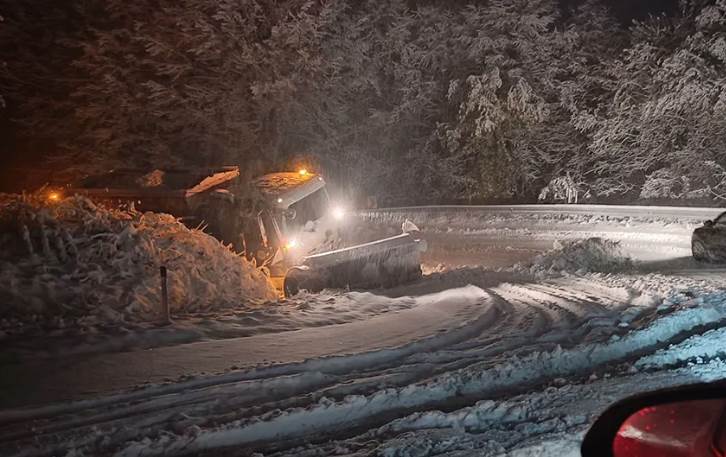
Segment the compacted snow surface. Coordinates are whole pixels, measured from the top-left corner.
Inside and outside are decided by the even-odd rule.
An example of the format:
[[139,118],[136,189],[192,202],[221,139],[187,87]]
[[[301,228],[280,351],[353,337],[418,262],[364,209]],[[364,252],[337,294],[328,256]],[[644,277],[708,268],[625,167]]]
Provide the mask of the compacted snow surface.
[[[0,455],[128,456],[177,455],[304,456],[416,456],[579,455],[580,440],[591,422],[613,401],[644,390],[725,378],[726,281],[721,267],[694,263],[687,255],[692,228],[718,211],[665,209],[653,216],[610,209],[546,212],[420,209],[372,212],[369,217],[388,224],[410,219],[422,229],[431,247],[425,257],[425,278],[413,284],[369,292],[328,291],[277,304],[267,315],[257,310],[246,337],[105,355],[104,379],[80,388],[88,374],[102,364],[91,357],[58,374],[47,370],[48,388],[0,412]],[[61,381],[74,386],[66,393],[73,401],[55,401],[49,384]],[[135,389],[125,386],[119,365],[124,365],[129,381],[158,380],[157,384]],[[200,332],[199,322],[187,322],[188,328]],[[29,376],[28,389],[43,382]],[[170,381],[154,378],[156,368]],[[242,312],[235,322],[243,329]]]

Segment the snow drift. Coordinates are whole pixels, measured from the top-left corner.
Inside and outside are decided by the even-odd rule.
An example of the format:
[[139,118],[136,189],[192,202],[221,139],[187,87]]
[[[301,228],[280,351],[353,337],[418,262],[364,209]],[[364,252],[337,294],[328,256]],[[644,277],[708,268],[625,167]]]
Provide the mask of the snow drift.
[[560,242],[555,240],[553,249],[536,257],[533,262],[526,264],[516,264],[513,270],[529,272],[538,276],[561,273],[581,273],[596,272],[603,273],[626,270],[632,267],[632,260],[622,253],[619,242],[595,237],[582,240]]
[[100,207],[84,197],[67,198],[59,202],[47,202],[39,196],[2,195],[0,199],[0,312],[3,316],[3,330],[12,332],[18,323],[35,323],[52,327],[153,319],[158,313],[160,298],[159,266],[166,265],[168,269],[169,300],[173,312],[188,312],[235,306],[274,299],[276,295],[273,287],[264,274],[251,263],[237,255],[214,238],[198,230],[190,230],[170,215]]

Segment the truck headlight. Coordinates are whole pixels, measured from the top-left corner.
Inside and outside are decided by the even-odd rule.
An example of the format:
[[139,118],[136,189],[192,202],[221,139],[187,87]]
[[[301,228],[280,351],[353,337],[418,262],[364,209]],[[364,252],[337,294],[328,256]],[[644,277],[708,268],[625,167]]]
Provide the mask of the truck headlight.
[[333,218],[337,221],[338,221],[342,220],[345,216],[345,209],[339,206],[337,206],[333,208],[332,213]]

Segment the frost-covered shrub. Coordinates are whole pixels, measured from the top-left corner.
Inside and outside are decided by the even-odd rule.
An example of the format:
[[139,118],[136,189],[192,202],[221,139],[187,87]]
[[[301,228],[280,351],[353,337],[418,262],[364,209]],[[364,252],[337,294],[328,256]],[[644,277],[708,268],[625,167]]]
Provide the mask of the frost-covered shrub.
[[677,199],[726,198],[726,171],[714,161],[705,161],[700,163],[689,172],[689,176],[680,176],[672,170],[664,168],[656,171],[647,176],[640,193],[640,199]]
[[632,262],[630,258],[622,253],[619,242],[596,237],[582,240],[562,242],[556,241],[553,249],[536,257],[531,263],[514,265],[514,271],[527,272],[539,276],[545,276],[551,274],[572,273],[605,272],[621,271],[632,267]]
[[52,204],[37,196],[0,195],[0,313],[4,318],[61,326],[79,324],[148,320],[158,317],[160,298],[159,266],[167,265],[170,305],[173,312],[191,312],[223,307],[237,307],[275,298],[275,291],[266,276],[250,262],[237,255],[214,238],[198,230],[190,230],[170,215],[104,208],[83,197],[68,198]]
[[551,179],[547,186],[541,189],[538,199],[540,201],[562,201],[568,203],[578,203],[580,194],[584,191],[585,197],[590,197],[589,192],[583,190],[582,183],[576,183],[569,173],[564,176],[558,176]]
[[670,169],[660,169],[648,175],[640,193],[640,198],[645,199],[672,198],[680,198],[683,194],[687,187],[687,180],[683,177],[677,177]]

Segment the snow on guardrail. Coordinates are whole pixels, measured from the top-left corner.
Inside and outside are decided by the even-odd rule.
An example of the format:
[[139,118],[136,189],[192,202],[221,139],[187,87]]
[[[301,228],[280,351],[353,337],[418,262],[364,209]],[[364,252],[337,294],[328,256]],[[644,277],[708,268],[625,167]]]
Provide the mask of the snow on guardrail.
[[433,205],[398,207],[362,210],[360,214],[411,213],[427,212],[431,213],[444,212],[501,213],[540,213],[563,214],[598,215],[606,214],[610,216],[650,216],[712,218],[717,216],[726,210],[726,208],[700,207],[615,205],[579,205],[557,204],[550,205],[534,204],[523,204],[519,205]]
[[726,210],[725,208],[651,206],[599,205],[442,205],[440,206],[416,206],[372,209],[359,211],[359,216],[374,223],[387,224],[399,224],[408,219],[425,227],[449,228],[454,227],[471,229],[477,226],[489,226],[493,223],[503,224],[514,223],[522,225],[543,224],[567,222],[575,224],[590,225],[618,222],[625,224],[637,223],[680,224],[691,226],[715,218]]

